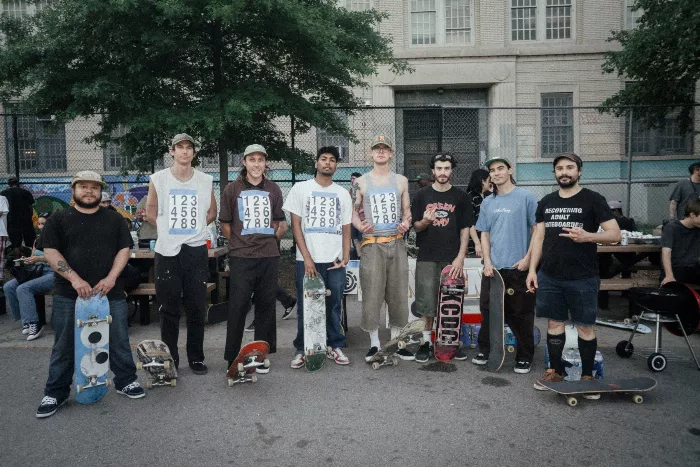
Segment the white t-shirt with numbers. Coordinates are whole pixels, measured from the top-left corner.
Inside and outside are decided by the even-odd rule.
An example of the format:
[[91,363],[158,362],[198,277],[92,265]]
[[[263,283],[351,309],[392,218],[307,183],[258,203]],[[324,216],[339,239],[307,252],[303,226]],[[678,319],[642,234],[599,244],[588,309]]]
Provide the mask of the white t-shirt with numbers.
[[[301,217],[305,243],[315,263],[330,263],[339,258],[342,259],[342,226],[351,224],[352,208],[352,202],[348,191],[334,182],[326,188],[318,184],[314,178],[303,182],[297,183],[293,186],[283,205],[283,210]],[[296,259],[302,262],[303,258],[297,248]]]

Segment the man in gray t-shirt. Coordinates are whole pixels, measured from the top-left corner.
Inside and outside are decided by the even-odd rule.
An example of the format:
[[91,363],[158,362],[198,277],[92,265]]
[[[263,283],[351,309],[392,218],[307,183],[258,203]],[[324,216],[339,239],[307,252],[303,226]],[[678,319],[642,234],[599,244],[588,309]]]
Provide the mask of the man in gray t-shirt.
[[670,198],[669,215],[671,219],[683,219],[684,215],[685,207],[690,200],[700,198],[700,162],[695,162],[688,167],[690,175],[689,179],[681,180],[675,185]]
[[481,204],[479,217],[475,229],[481,233],[481,241],[483,252],[484,270],[481,284],[480,305],[482,324],[478,337],[479,354],[471,361],[479,366],[487,363],[490,349],[489,332],[489,304],[490,278],[494,275],[493,270],[498,269],[507,290],[513,289],[504,299],[504,311],[505,319],[518,341],[514,372],[522,374],[529,373],[534,352],[534,337],[533,333],[534,319],[535,296],[527,291],[526,284],[530,258],[530,240],[535,221],[537,202],[533,195],[521,188],[516,187],[512,177],[513,169],[509,161],[503,158],[495,158],[485,162],[495,189],[493,194],[486,197]]

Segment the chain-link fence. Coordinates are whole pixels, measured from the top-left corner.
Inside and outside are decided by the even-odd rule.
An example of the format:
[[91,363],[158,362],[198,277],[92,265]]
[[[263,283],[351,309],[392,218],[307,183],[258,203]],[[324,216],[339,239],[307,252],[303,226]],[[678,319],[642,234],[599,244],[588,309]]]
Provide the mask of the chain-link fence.
[[[625,214],[635,218],[638,224],[649,226],[658,224],[668,216],[669,196],[675,182],[688,176],[687,168],[700,142],[700,137],[692,132],[683,134],[676,120],[670,117],[662,128],[647,129],[634,120],[634,109],[628,109],[619,118],[590,107],[571,107],[570,96],[563,94],[543,99],[544,107],[529,108],[451,107],[373,107],[336,110],[346,121],[353,136],[334,135],[316,127],[301,133],[293,118],[278,119],[277,125],[288,137],[288,146],[313,154],[320,146],[337,146],[342,158],[334,179],[347,187],[353,173],[365,173],[372,167],[370,145],[374,135],[385,134],[394,140],[393,168],[414,182],[419,174],[430,175],[429,158],[436,153],[451,153],[458,162],[452,183],[466,189],[473,171],[482,167],[485,160],[496,156],[508,158],[514,164],[517,183],[540,197],[556,188],[551,162],[556,154],[573,151],[581,155],[584,161],[582,184],[601,193],[608,199],[622,202]],[[35,212],[57,210],[70,204],[70,176],[79,170],[90,169],[103,174],[115,207],[125,216],[133,216],[144,207],[148,184],[148,173],[136,173],[131,170],[129,156],[114,145],[100,147],[85,140],[98,129],[99,118],[60,122],[50,116],[7,114],[0,116],[3,132],[0,147],[6,157],[0,173],[0,184],[10,175],[17,175],[23,185],[35,194]],[[279,183],[285,195],[294,183],[312,177],[312,172],[302,173],[289,162],[270,160],[268,176]],[[219,161],[214,158],[202,158],[199,168],[215,176],[217,201],[219,194]],[[230,154],[228,180],[235,180],[240,167],[240,154]],[[169,165],[170,157],[163,157],[151,165],[153,172]],[[418,188],[418,183],[411,183],[412,193]]]

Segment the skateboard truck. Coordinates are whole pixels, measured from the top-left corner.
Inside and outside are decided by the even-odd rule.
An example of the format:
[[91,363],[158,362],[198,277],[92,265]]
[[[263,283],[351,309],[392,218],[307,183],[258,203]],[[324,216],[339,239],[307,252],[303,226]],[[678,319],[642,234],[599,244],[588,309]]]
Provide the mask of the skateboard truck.
[[76,326],[79,328],[86,326],[95,326],[105,321],[108,325],[112,323],[112,316],[108,315],[106,318],[100,319],[96,316],[89,316],[87,320],[77,319],[76,322]]
[[238,363],[236,369],[236,378],[229,376],[227,379],[229,388],[235,384],[245,382],[250,382],[254,383],[257,382],[257,375],[253,374],[247,376],[258,367],[270,368],[270,362],[266,357],[263,361],[258,360],[258,356],[254,355],[248,359],[244,365],[243,361]]

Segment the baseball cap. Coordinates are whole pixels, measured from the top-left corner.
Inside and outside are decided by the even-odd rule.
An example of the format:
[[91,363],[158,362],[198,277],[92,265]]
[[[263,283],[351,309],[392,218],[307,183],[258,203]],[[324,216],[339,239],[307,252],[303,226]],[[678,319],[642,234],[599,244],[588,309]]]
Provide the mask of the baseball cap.
[[415,179],[416,181],[423,180],[429,180],[429,178],[428,174],[424,173],[421,173],[417,175]]
[[393,150],[393,142],[390,137],[389,137],[385,135],[378,135],[373,138],[371,145],[371,149],[380,144],[383,144]]
[[10,176],[11,177],[8,177],[7,181],[8,185],[10,183],[18,183],[19,181],[17,177],[18,176]]
[[620,201],[608,201],[608,205],[610,209],[622,209],[622,202]]
[[553,166],[556,166],[556,164],[560,159],[565,158],[577,164],[578,168],[581,169],[583,164],[583,163],[580,157],[574,153],[563,153],[559,155],[553,160]]
[[490,159],[485,162],[485,166],[487,169],[491,166],[490,165],[496,162],[502,162],[506,164],[508,168],[512,168],[512,165],[508,159],[503,157],[495,157],[491,159]]
[[187,141],[191,142],[194,147],[196,148],[196,144],[193,138],[187,134],[186,133],[182,133],[174,136],[171,142],[171,148],[172,148],[177,144],[183,141]]
[[106,185],[99,174],[94,171],[87,170],[81,171],[76,173],[73,177],[71,182],[71,186],[74,186],[77,182],[84,181],[95,182],[100,184],[104,188]]
[[107,201],[111,201],[111,196],[108,192],[104,191],[103,191],[101,195],[101,201],[103,202]]
[[265,155],[266,159],[268,155],[265,149],[262,145],[258,144],[252,144],[246,147],[244,152],[243,157],[245,157],[250,154],[256,153],[260,153]]

